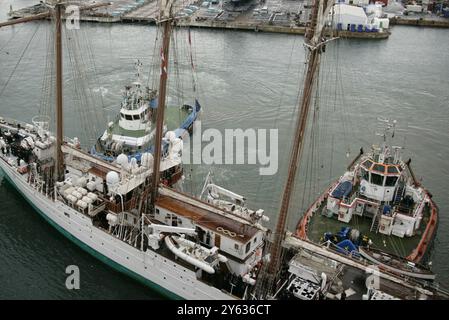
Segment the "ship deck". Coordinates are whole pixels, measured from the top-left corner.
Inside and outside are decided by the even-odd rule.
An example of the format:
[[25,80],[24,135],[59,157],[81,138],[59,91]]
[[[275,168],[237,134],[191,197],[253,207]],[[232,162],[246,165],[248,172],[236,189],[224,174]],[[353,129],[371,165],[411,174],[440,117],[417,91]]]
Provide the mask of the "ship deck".
[[404,257],[408,256],[418,245],[425,230],[427,223],[430,218],[430,207],[426,206],[424,210],[424,215],[420,227],[414,236],[401,238],[393,235],[388,236],[377,232],[372,232],[370,231],[372,220],[367,217],[362,217],[354,215],[349,223],[339,222],[336,216],[330,218],[323,214],[322,213],[326,205],[326,201],[324,201],[322,205],[310,219],[307,230],[307,235],[310,240],[316,243],[322,243],[324,234],[326,232],[336,233],[341,230],[342,227],[348,227],[358,229],[362,235],[366,235],[371,239],[373,243],[372,247],[379,249],[388,253]]

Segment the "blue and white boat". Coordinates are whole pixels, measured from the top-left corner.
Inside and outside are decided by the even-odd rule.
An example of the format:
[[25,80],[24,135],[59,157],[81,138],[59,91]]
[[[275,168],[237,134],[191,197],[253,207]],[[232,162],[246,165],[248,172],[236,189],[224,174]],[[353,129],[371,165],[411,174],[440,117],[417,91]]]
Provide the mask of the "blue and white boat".
[[[108,123],[108,127],[91,148],[90,152],[92,155],[107,161],[112,162],[122,153],[128,156],[129,160],[134,157],[139,163],[143,153],[153,153],[154,143],[155,129],[153,125],[155,118],[157,106],[157,91],[146,86],[142,86],[142,82],[140,78],[140,71],[141,63],[137,61],[137,81],[133,82],[131,86],[126,86],[123,93],[120,111],[115,120]],[[167,122],[164,126],[164,134],[168,131],[173,131],[172,139],[181,139],[191,132],[194,123],[198,117],[201,110],[201,106],[195,98],[194,106],[185,104],[179,108],[175,107],[167,108]],[[185,117],[183,121],[176,123],[175,119],[181,119]],[[168,148],[168,142],[165,142],[164,148]]]

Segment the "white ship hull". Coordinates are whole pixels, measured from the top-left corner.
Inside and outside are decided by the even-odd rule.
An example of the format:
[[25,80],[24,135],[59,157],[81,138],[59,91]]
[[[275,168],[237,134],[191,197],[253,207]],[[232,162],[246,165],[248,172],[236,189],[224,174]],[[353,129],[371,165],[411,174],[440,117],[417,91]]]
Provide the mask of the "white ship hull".
[[205,283],[198,280],[194,272],[160,255],[149,248],[145,253],[103,231],[93,226],[91,219],[58,201],[54,201],[39,192],[29,185],[25,179],[26,175],[22,176],[0,156],[0,167],[3,171],[7,179],[22,195],[33,208],[54,227],[65,236],[84,250],[113,268],[131,277],[152,288],[163,295],[173,299],[186,299],[190,300],[197,299],[233,299],[234,297]]

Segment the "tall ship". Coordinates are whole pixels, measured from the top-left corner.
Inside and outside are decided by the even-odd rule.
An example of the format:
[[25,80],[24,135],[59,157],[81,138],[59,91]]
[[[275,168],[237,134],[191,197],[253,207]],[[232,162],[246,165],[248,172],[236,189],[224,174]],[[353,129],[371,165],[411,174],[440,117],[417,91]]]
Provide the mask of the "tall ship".
[[120,154],[115,161],[109,162],[84,151],[77,140],[63,137],[63,123],[61,14],[64,4],[59,1],[50,4],[55,23],[56,84],[55,89],[56,133],[50,132],[48,119],[38,116],[29,124],[0,117],[0,167],[10,183],[41,216],[66,237],[101,261],[151,287],[169,298],[198,299],[340,299],[346,298],[371,300],[384,299],[433,299],[448,298],[448,294],[424,279],[413,279],[379,268],[374,268],[362,260],[300,238],[286,228],[298,165],[300,160],[311,99],[318,76],[318,68],[327,41],[324,35],[325,21],[333,2],[325,0],[314,1],[311,23],[305,37],[307,52],[307,70],[292,144],[290,160],[275,230],[271,231],[265,226],[269,216],[261,208],[248,208],[245,197],[215,184],[209,175],[198,198],[178,191],[161,183],[163,172],[180,163],[180,147],[172,142],[165,151],[163,140],[171,141],[170,132],[164,133],[164,114],[166,107],[167,85],[171,33],[175,25],[172,12],[173,2],[163,0],[160,4],[159,26],[162,30],[162,43],[153,153],[143,153],[140,162],[128,160],[127,154]]

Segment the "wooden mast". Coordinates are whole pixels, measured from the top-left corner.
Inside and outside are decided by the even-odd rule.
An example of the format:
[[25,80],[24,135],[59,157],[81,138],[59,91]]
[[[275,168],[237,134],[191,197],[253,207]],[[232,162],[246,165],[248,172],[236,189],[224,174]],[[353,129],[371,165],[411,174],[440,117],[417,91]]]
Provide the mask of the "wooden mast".
[[62,179],[64,175],[63,162],[63,156],[62,152],[61,147],[63,143],[63,93],[62,74],[63,70],[62,59],[62,42],[61,38],[62,32],[62,21],[61,17],[62,5],[60,0],[55,5],[55,14],[56,18],[55,25],[56,28],[55,33],[56,72],[56,156],[55,177],[58,182]]
[[303,148],[305,131],[315,82],[320,61],[320,56],[323,44],[323,33],[324,21],[327,17],[331,3],[331,0],[315,0],[312,9],[312,15],[310,25],[305,36],[305,44],[308,49],[307,64],[307,72],[305,78],[303,89],[303,93],[296,122],[296,126],[289,163],[287,179],[284,188],[281,205],[270,254],[271,258],[268,268],[268,275],[270,278],[268,290],[272,289],[274,279],[279,271],[281,260],[281,252],[287,220],[290,202],[294,186],[297,170],[299,166],[299,162]]
[[[56,135],[55,166],[55,179],[59,181],[64,178],[63,154],[61,148],[63,141],[63,66],[62,43],[62,12],[63,4],[61,0],[55,0],[54,10],[55,20],[55,46],[56,68],[56,99],[55,103],[56,109]],[[45,18],[51,16],[51,9],[50,11],[28,17],[22,18],[0,23],[0,27],[12,25]],[[109,5],[111,3],[101,3],[99,4],[88,5],[79,8],[80,11],[92,9]]]
[[168,68],[169,52],[171,28],[172,19],[171,18],[172,0],[161,0],[161,8],[160,17],[163,28],[163,34],[161,54],[161,71],[159,84],[158,101],[156,116],[156,132],[154,146],[155,146],[153,171],[152,178],[152,186],[151,207],[154,208],[154,202],[157,196],[160,177],[160,164],[162,152],[162,140],[164,116],[165,110],[166,92]]

